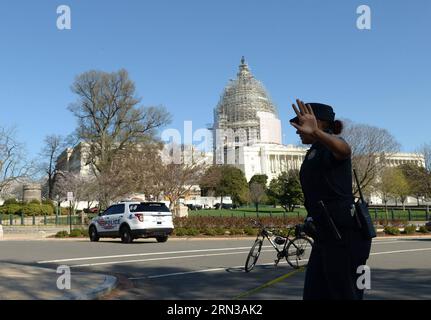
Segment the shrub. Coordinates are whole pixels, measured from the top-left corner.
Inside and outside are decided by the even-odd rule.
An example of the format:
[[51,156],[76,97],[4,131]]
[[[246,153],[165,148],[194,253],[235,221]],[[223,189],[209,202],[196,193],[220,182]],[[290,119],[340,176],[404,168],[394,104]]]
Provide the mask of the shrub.
[[186,235],[191,236],[196,236],[200,234],[199,230],[195,228],[190,228],[186,229]]
[[69,236],[68,232],[64,230],[62,231],[56,232],[58,233],[54,236],[57,238],[64,238]]
[[53,201],[49,199],[45,199],[47,200],[43,200],[42,203],[44,205],[48,205],[52,207],[53,211],[55,211],[55,205]]
[[208,236],[213,236],[217,235],[217,234],[214,228],[205,228],[207,229],[203,229],[201,233]]
[[44,205],[33,203],[29,203],[31,204],[26,204],[22,206],[21,211],[24,215],[32,216],[33,215],[39,216],[48,215],[52,215],[54,214],[54,210],[51,206],[46,204]]
[[225,231],[227,231],[223,228],[221,227],[217,227],[213,230],[215,230],[216,235],[225,235]]
[[416,226],[412,225],[408,225],[410,226],[406,226],[404,229],[404,233],[407,234],[414,234],[416,231]]
[[33,199],[27,203],[32,204],[36,204],[40,205],[42,203],[40,201],[36,199]]
[[174,234],[177,236],[184,236],[186,235],[186,231],[185,228],[181,228],[181,227],[179,228],[175,228],[174,230]]
[[19,202],[14,198],[8,198],[10,199],[6,199],[3,204],[4,206],[14,204],[19,204]]
[[251,236],[256,236],[258,234],[258,230],[251,227],[246,227],[244,230],[245,234]]
[[400,231],[398,227],[390,226],[386,226],[384,229],[384,233],[390,235],[399,235],[400,233]]
[[243,230],[244,229],[235,228],[231,228],[229,229],[230,235],[242,235],[244,233]]
[[423,233],[428,233],[429,232],[426,226],[420,226],[418,232]]
[[73,229],[70,234],[69,237],[81,237],[82,235],[82,231],[79,229]]
[[[188,228],[191,227],[199,229],[212,228],[216,228],[218,227],[228,229],[234,228],[238,228],[243,229],[247,227],[254,227],[253,220],[256,220],[256,217],[248,217],[244,218],[243,216],[229,217],[205,216],[192,216],[188,217],[174,217],[174,225],[178,227]],[[271,226],[280,228],[284,228],[289,225],[292,226],[303,222],[303,218],[291,217],[282,217],[279,216],[275,217],[262,217],[258,219],[263,225],[267,226]]]
[[18,215],[22,213],[21,212],[22,205],[18,204],[10,204],[0,207],[0,213],[6,215],[10,215],[10,214],[14,215]]
[[81,229],[81,233],[83,237],[89,237],[89,233],[88,229]]

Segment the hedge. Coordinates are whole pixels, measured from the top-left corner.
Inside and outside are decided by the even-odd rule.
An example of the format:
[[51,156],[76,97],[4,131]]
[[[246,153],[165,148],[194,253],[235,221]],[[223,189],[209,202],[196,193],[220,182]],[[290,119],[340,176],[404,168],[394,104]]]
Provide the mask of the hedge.
[[38,216],[49,215],[53,215],[54,211],[52,206],[48,204],[42,204],[31,203],[27,204],[14,204],[4,205],[0,207],[0,214],[8,215],[12,214],[13,215],[20,215],[24,214],[26,216],[31,216],[35,215]]
[[400,233],[400,231],[398,227],[392,226],[386,226],[384,229],[384,233],[390,235],[399,235]]
[[404,229],[404,234],[414,234],[416,231],[416,226],[412,225],[408,225],[410,226],[406,226]]
[[[233,232],[240,232],[234,229],[241,229],[241,230],[253,228],[257,228],[253,222],[257,218],[229,217],[203,216],[197,216],[185,218],[174,217],[174,224],[176,228],[183,228],[190,229],[192,228],[200,230],[213,229],[217,234],[221,233],[221,230],[217,230],[217,228],[227,229],[228,230],[232,229]],[[287,227],[292,227],[303,222],[304,218],[288,217],[290,218],[278,217],[263,217],[258,219],[262,224],[269,228],[280,228],[284,229]]]

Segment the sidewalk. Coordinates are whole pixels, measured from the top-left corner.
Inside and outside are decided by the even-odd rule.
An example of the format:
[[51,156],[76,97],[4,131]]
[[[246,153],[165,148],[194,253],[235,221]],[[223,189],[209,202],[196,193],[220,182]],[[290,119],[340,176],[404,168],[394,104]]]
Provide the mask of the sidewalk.
[[0,300],[95,300],[108,293],[116,287],[117,283],[117,278],[111,276],[93,273],[85,273],[71,272],[71,290],[59,290],[57,287],[57,279],[65,274],[62,272],[57,274],[55,269],[51,269],[22,265],[0,262]]

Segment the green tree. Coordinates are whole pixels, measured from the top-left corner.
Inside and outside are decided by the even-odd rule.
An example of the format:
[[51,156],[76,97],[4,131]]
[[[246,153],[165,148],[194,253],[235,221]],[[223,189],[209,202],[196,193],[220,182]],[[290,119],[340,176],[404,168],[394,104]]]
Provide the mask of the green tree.
[[399,168],[404,175],[407,181],[412,195],[416,196],[418,206],[420,205],[419,198],[426,197],[427,193],[427,187],[428,189],[427,181],[429,178],[429,172],[423,167],[408,163],[400,166]]
[[268,176],[266,175],[255,175],[250,179],[249,184],[249,197],[251,202],[255,205],[256,211],[257,213],[259,210],[259,204],[266,201],[267,199],[266,193],[267,191],[267,186]]
[[303,204],[304,198],[299,178],[299,172],[296,170],[291,170],[287,172],[283,172],[278,178],[272,180],[269,186],[268,193],[270,200],[276,202],[282,206],[286,212],[288,211],[293,212],[295,205]]
[[393,193],[395,197],[399,198],[403,206],[403,211],[405,211],[405,202],[407,198],[407,196],[411,194],[411,190],[407,180],[404,174],[400,168],[394,168],[393,185]]
[[212,192],[215,196],[219,196],[221,199],[221,204],[223,204],[223,197],[230,195],[234,204],[241,205],[247,202],[248,194],[248,185],[244,173],[239,169],[235,167],[227,165],[222,166],[213,166],[208,169],[201,180],[201,187],[206,193]]
[[265,174],[261,175],[255,175],[250,179],[249,184],[250,186],[253,183],[257,183],[265,186],[266,187],[268,180],[268,176]]
[[381,172],[378,183],[375,184],[375,188],[380,194],[383,202],[385,206],[385,213],[386,221],[388,221],[388,216],[387,203],[391,197],[396,197],[396,186],[397,180],[396,175],[395,168],[389,167],[385,167]]

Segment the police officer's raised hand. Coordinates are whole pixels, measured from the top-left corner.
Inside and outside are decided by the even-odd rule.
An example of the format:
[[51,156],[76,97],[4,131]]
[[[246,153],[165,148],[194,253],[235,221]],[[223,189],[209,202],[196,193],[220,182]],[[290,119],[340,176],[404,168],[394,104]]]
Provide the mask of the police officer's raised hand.
[[294,103],[292,106],[299,120],[298,123],[291,122],[291,125],[295,127],[298,131],[300,133],[308,135],[312,135],[319,129],[317,121],[311,106],[309,105],[305,105],[301,100],[297,99],[298,109]]

